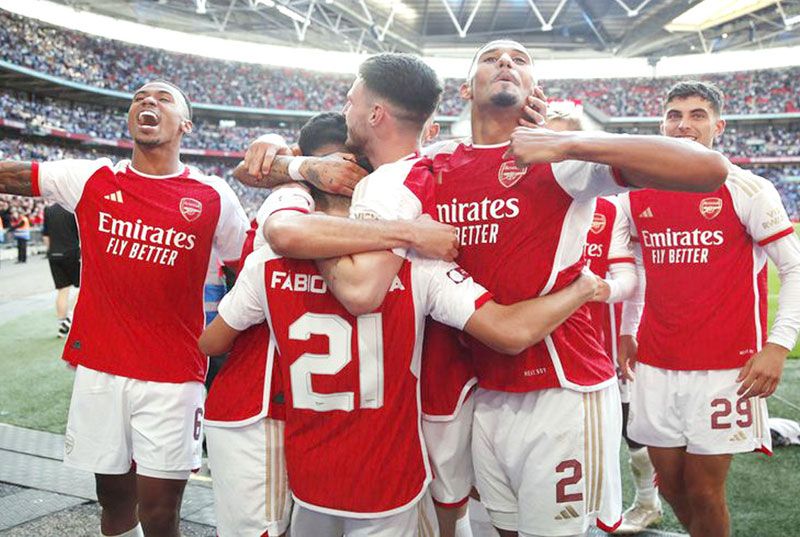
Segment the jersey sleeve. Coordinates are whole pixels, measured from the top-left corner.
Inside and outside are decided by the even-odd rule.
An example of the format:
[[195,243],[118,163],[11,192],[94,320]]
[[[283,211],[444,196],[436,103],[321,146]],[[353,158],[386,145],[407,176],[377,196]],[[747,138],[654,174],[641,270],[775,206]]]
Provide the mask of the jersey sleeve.
[[221,203],[219,219],[214,238],[214,246],[221,259],[226,263],[239,260],[249,224],[246,214],[234,192],[224,180],[218,179],[221,184],[218,190]]
[[424,301],[423,310],[437,321],[441,323],[461,330],[475,311],[492,298],[491,294],[482,286],[476,282],[466,271],[456,264],[442,261],[414,257],[412,261],[412,268],[415,275],[421,282],[424,288],[421,296]]
[[622,209],[619,202],[614,198],[608,198],[617,208],[613,225],[608,258],[609,264],[622,263],[634,263],[634,256],[631,247],[630,222],[626,214]]
[[257,228],[254,239],[254,248],[258,248],[266,243],[264,236],[264,227],[267,219],[274,214],[283,211],[291,211],[308,214],[315,210],[315,204],[312,197],[303,187],[285,187],[276,189],[268,196],[259,209],[256,216]]
[[551,164],[551,168],[555,179],[568,195],[578,201],[585,201],[596,197],[614,195],[631,189],[624,181],[619,171],[604,164],[582,161],[568,160]]
[[776,188],[770,181],[737,167],[732,167],[726,180],[726,184],[733,199],[735,210],[741,221],[754,241],[761,247],[793,233],[793,227]]
[[71,212],[74,212],[81,198],[85,186],[89,179],[99,170],[105,167],[112,168],[113,164],[109,159],[103,158],[95,160],[65,160],[45,162],[34,162],[32,172],[32,191],[35,196],[41,196],[60,205]]
[[768,339],[768,342],[780,345],[790,350],[796,345],[800,328],[800,240],[796,234],[792,233],[782,240],[772,241],[764,247],[765,251],[777,268],[780,280],[780,289],[778,297],[778,306]]
[[266,296],[264,278],[265,257],[258,252],[249,256],[233,287],[222,299],[217,308],[218,314],[227,324],[236,330],[241,331],[266,320]]

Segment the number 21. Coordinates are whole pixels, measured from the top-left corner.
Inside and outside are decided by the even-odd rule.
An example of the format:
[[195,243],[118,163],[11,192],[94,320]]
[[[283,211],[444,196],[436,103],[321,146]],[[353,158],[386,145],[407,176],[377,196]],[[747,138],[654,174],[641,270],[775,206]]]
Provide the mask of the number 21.
[[[324,394],[314,392],[312,388],[312,375],[335,375],[342,371],[352,359],[352,337],[353,327],[347,320],[336,314],[325,314],[305,313],[289,326],[289,339],[307,342],[312,335],[327,336],[329,343],[328,354],[303,353],[290,367],[291,386],[294,408],[324,412],[338,410],[350,412],[355,409],[355,392],[343,392]],[[377,409],[383,407],[384,387],[382,314],[375,313],[357,317],[356,326],[358,336],[360,409]]]

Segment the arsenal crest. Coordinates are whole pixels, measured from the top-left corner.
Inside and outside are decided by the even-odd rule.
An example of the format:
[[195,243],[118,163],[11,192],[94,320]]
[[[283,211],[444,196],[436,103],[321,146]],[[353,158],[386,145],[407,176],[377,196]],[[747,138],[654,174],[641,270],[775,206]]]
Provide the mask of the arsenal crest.
[[499,169],[498,178],[500,184],[507,188],[514,186],[525,174],[527,171],[527,167],[518,168],[513,160],[509,160],[502,163]]
[[723,202],[721,198],[705,198],[700,202],[699,209],[702,216],[709,220],[716,218],[722,210]]
[[590,231],[595,234],[599,234],[605,229],[607,222],[605,214],[595,213],[591,224]]
[[188,222],[192,222],[200,216],[202,212],[202,203],[196,199],[190,198],[182,198],[179,204],[179,208],[182,215]]

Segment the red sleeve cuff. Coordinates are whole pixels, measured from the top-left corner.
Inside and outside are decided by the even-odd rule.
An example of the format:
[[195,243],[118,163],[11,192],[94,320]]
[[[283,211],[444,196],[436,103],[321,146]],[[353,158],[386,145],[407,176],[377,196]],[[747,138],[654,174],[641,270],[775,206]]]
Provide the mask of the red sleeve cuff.
[[758,242],[758,246],[764,246],[777,240],[793,233],[794,229],[790,227],[763,239]]
[[306,208],[296,207],[284,207],[282,208],[276,209],[276,210],[270,213],[268,217],[282,211],[294,211],[299,212],[303,214],[309,214],[309,212]]
[[635,259],[632,257],[623,257],[619,258],[610,258],[608,261],[609,264],[620,263],[635,263]]
[[39,180],[39,163],[36,161],[32,161],[31,166],[31,175],[32,195],[36,197],[42,196],[41,195]]
[[475,309],[477,310],[481,308],[485,304],[489,301],[493,299],[493,294],[487,291],[475,300]]

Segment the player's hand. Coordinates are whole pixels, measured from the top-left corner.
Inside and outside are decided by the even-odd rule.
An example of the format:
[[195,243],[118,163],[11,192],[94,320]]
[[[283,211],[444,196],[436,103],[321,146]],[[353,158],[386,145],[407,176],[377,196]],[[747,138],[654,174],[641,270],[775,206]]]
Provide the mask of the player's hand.
[[346,153],[335,153],[324,157],[309,158],[300,165],[300,172],[307,182],[324,191],[334,194],[352,196],[355,187],[360,180],[369,173],[358,164],[354,155]]
[[768,343],[761,350],[750,358],[741,370],[736,381],[742,383],[736,394],[743,398],[758,397],[768,397],[774,393],[781,379],[785,361],[789,351],[780,345]]
[[634,381],[633,369],[637,361],[638,347],[638,343],[634,336],[628,335],[623,335],[619,337],[618,352],[618,363],[622,376],[629,381]]
[[600,291],[600,282],[603,281],[587,268],[584,268],[581,272],[579,276],[571,285],[574,285],[586,302],[595,301]]
[[598,288],[597,292],[592,300],[594,302],[606,302],[610,296],[611,289],[609,284],[603,279],[598,277]]
[[544,127],[546,123],[547,113],[547,100],[542,88],[538,85],[534,87],[532,94],[527,97],[519,122],[519,125],[532,128]]
[[559,162],[567,159],[567,143],[575,134],[568,132],[558,132],[543,128],[517,127],[512,134],[511,143],[503,158],[513,158],[517,166],[522,167],[532,163],[550,163]]
[[411,248],[424,257],[452,262],[457,256],[459,245],[457,231],[455,227],[435,221],[428,214],[424,214],[415,220],[409,223],[411,227]]
[[268,134],[262,136],[251,142],[246,152],[243,163],[249,175],[254,178],[260,180],[269,175],[274,160],[277,155],[293,155],[292,151],[282,140],[282,138],[274,134]]

